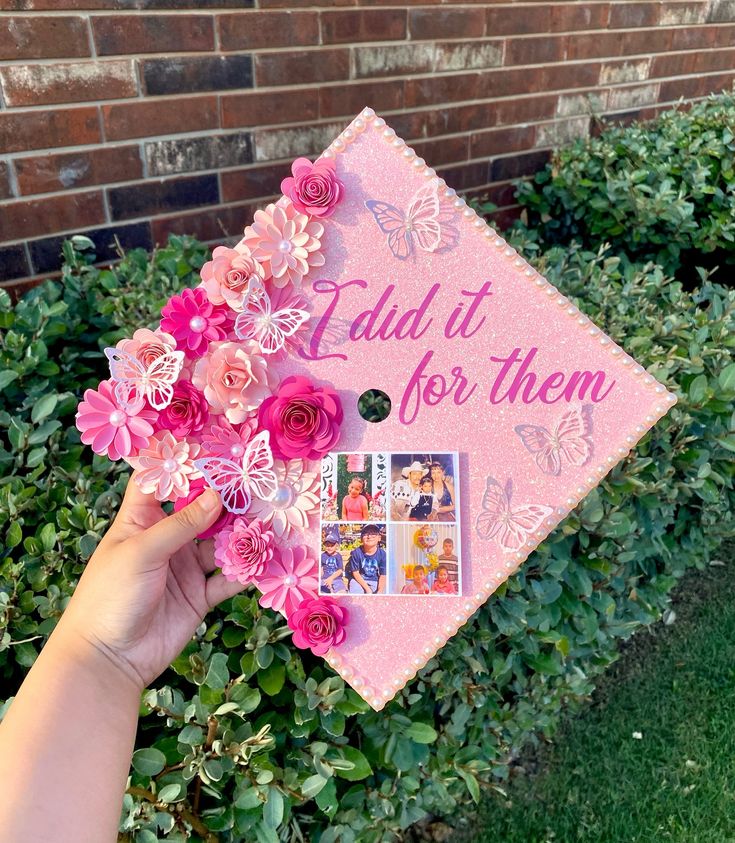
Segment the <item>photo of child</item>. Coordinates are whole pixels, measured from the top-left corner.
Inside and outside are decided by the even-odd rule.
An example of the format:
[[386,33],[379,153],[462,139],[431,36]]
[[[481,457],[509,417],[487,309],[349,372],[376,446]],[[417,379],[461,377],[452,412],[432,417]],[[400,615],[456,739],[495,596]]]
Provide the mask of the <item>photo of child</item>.
[[406,595],[461,595],[461,564],[459,556],[455,551],[459,544],[459,534],[457,525],[431,522],[422,524],[389,524],[389,553],[390,563],[388,593]]
[[436,573],[436,577],[431,587],[431,593],[448,594],[456,594],[456,588],[454,583],[449,580],[449,575],[446,565],[440,564],[437,568]]
[[424,475],[421,480],[418,489],[412,493],[410,500],[409,520],[414,521],[421,521],[434,520],[432,517],[438,508],[438,500],[432,491],[432,481],[430,475]]
[[391,454],[390,516],[393,521],[437,521],[455,523],[457,518],[459,468],[456,454],[442,453],[438,454]]
[[367,521],[369,517],[368,506],[368,502],[364,492],[366,483],[365,479],[355,475],[350,481],[347,490],[347,494],[342,498],[341,515],[343,521]]
[[454,551],[454,542],[452,538],[448,537],[442,541],[442,553],[438,555],[438,561],[443,568],[447,571],[449,581],[455,584],[458,582],[459,576],[458,570],[459,568],[458,558]]
[[389,455],[380,453],[329,453],[322,458],[322,476],[321,513],[323,522],[384,522],[389,459]]
[[344,559],[340,549],[341,541],[339,530],[336,525],[325,530],[323,536],[323,545],[324,549],[320,559],[320,575],[321,582],[320,589],[322,593],[332,594],[346,591]]
[[426,594],[430,593],[430,589],[426,579],[426,569],[421,565],[415,565],[413,568],[413,576],[412,581],[405,584],[401,590],[401,594]]
[[387,554],[384,546],[385,540],[385,525],[367,524],[360,529],[360,544],[350,551],[347,567],[348,589],[351,594],[386,594]]

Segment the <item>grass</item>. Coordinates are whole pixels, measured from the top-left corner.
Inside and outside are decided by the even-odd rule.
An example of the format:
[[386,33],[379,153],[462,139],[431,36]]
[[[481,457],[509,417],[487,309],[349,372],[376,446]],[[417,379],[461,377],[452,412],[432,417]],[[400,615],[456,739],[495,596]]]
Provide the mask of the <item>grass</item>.
[[676,593],[673,624],[659,624],[637,635],[625,649],[620,660],[601,681],[589,708],[562,728],[553,742],[517,765],[508,789],[508,803],[487,798],[471,831],[453,835],[452,843],[641,843],[729,843],[735,840],[735,564],[721,564],[687,575]]

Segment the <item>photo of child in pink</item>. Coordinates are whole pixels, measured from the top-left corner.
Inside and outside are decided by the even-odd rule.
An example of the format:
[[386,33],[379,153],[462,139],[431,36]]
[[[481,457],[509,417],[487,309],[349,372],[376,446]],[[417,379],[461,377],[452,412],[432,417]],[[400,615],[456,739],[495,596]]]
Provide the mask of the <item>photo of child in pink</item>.
[[437,569],[436,573],[436,577],[431,588],[431,593],[446,594],[456,594],[455,584],[449,580],[449,577],[447,569],[444,565],[440,565]]
[[365,479],[358,477],[353,477],[350,482],[348,487],[347,494],[343,499],[342,504],[342,520],[347,521],[367,521],[369,517],[368,502],[364,493],[365,485]]
[[426,580],[426,569],[421,565],[415,565],[413,569],[413,581],[405,584],[401,590],[401,594],[420,594],[422,595],[429,594],[430,589]]

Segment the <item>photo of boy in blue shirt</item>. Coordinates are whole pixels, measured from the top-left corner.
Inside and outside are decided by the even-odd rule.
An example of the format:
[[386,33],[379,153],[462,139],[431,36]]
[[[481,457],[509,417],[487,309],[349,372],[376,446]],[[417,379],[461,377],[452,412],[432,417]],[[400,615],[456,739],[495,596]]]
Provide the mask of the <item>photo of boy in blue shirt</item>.
[[336,526],[327,531],[324,537],[324,551],[321,555],[320,563],[321,567],[321,593],[327,593],[344,592],[344,564],[340,549],[340,534]]
[[377,524],[367,524],[362,527],[360,546],[351,551],[347,568],[347,572],[349,583],[349,592],[355,594],[385,593],[386,587],[386,566],[387,560],[385,548],[380,547],[381,529]]

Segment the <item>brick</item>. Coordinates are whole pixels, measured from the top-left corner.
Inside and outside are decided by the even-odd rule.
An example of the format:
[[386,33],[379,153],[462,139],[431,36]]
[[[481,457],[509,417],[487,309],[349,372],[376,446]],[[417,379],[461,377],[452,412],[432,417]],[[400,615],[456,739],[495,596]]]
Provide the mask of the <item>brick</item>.
[[205,51],[214,49],[214,30],[212,17],[201,15],[102,15],[90,17],[98,56],[136,53],[168,53]]
[[446,181],[449,186],[457,191],[461,191],[475,187],[486,185],[490,180],[488,162],[485,161],[481,162],[473,162],[437,169],[437,174]]
[[33,237],[51,232],[67,231],[89,227],[104,221],[105,217],[102,193],[98,191],[47,197],[40,199],[16,201],[5,204],[0,215],[0,241],[11,241]]
[[80,16],[37,16],[12,16],[5,19],[0,27],[0,60],[9,60],[14,61],[26,59],[76,58],[90,56],[90,49],[86,21]]
[[307,89],[298,91],[298,96],[295,96],[293,91],[253,92],[225,95],[221,96],[221,119],[223,128],[231,128],[270,125],[295,122],[312,122],[319,118],[319,89]]
[[609,25],[611,29],[643,27],[651,27],[656,26],[659,20],[660,4],[654,2],[632,3],[617,3],[611,4]]
[[501,101],[496,104],[496,119],[498,124],[505,125],[539,121],[552,118],[555,112],[557,97],[553,95],[546,95],[537,97],[527,97]]
[[226,171],[221,173],[222,202],[234,202],[246,199],[255,199],[274,196],[280,194],[280,185],[282,180],[291,174],[290,164],[286,162],[280,164],[270,164],[266,166],[257,166],[239,170]]
[[643,81],[647,79],[651,70],[651,58],[644,59],[606,63],[601,67],[599,81],[599,85],[605,85],[628,82]]
[[139,10],[172,10],[176,11],[190,9],[252,8],[255,0],[4,0],[6,5],[10,5],[12,11],[35,10],[59,10],[60,7],[67,11],[76,10],[120,10],[124,11]]
[[706,19],[707,5],[699,2],[686,2],[682,3],[674,2],[667,2],[662,5],[660,16],[659,25],[664,26],[677,25],[687,25],[705,23]]
[[[294,9],[299,8],[312,8],[314,4],[312,0],[261,0],[258,4],[258,8],[263,9],[267,9],[290,8]],[[324,7],[346,7],[358,5],[357,0],[320,0],[319,6]]]
[[67,189],[134,180],[143,176],[142,163],[138,146],[126,146],[124,147],[105,147],[92,150],[15,159],[14,163],[20,194],[25,195],[58,191]]
[[731,46],[735,37],[735,27],[721,26],[687,27],[671,30],[671,50],[708,49],[718,45]]
[[447,134],[466,133],[492,124],[494,117],[493,103],[473,103],[465,105],[436,109],[408,112],[390,117],[390,123],[403,138],[432,138]]
[[436,44],[435,61],[434,69],[438,72],[446,71],[482,69],[500,66],[503,62],[503,41],[475,41],[440,43]]
[[246,164],[252,162],[253,158],[251,134],[246,131],[223,135],[219,134],[203,137],[155,141],[146,143],[144,147],[148,176],[161,176],[179,173],[218,169]]
[[618,57],[624,54],[628,56],[638,55],[645,56],[651,53],[671,51],[672,33],[679,30],[660,29],[626,32],[623,39],[619,33],[609,32],[585,33],[567,36],[567,47],[566,58],[570,61],[589,58],[606,57]]
[[262,206],[262,202],[253,202],[240,205],[221,207],[208,210],[156,218],[152,222],[152,226],[154,241],[159,244],[165,242],[170,234],[181,234],[193,235],[203,242],[222,244],[223,238],[231,240],[231,245],[241,238],[243,230],[252,220],[255,210]]
[[404,81],[404,107],[410,108],[433,105],[461,100],[468,100],[480,98],[485,87],[483,83],[483,75],[479,73],[470,74],[436,75],[416,79],[410,78]]
[[470,141],[470,157],[474,158],[483,157],[491,157],[530,148],[535,145],[535,127],[530,125],[525,127],[513,127],[472,133]]
[[704,51],[695,53],[695,69],[697,73],[732,69],[735,65],[735,49],[729,49],[727,50],[716,50]]
[[344,128],[343,122],[317,125],[277,129],[269,129],[259,130],[254,133],[255,149],[255,160],[259,162],[280,159],[292,159],[299,156],[309,156],[321,153]]
[[539,150],[520,155],[497,158],[491,163],[491,176],[490,181],[505,181],[534,173],[543,168],[551,156],[549,151]]
[[735,21],[735,0],[714,0],[716,1],[708,5],[707,22],[721,23],[726,22]]
[[116,99],[135,96],[138,92],[133,61],[112,61],[107,62],[65,63],[36,65],[8,66],[0,69],[0,76],[7,106],[18,106],[77,102],[102,99]]
[[161,95],[210,91],[228,90],[253,87],[252,57],[248,55],[231,55],[227,56],[198,57],[173,59],[141,59],[141,74],[144,81],[145,91],[148,95]]
[[101,141],[98,112],[96,107],[85,107],[76,109],[61,109],[50,111],[37,110],[24,112],[0,113],[0,149],[7,153],[12,152],[55,147],[71,146],[96,143]]
[[506,66],[517,65],[540,64],[560,62],[565,58],[565,50],[566,36],[544,36],[518,39],[514,38],[507,41],[505,52],[505,62]]
[[166,135],[215,129],[218,125],[218,110],[216,96],[196,96],[173,100],[141,100],[134,102],[103,105],[101,110],[106,140],[122,140],[141,137],[149,137],[153,134]]
[[483,37],[485,33],[485,13],[482,8],[440,9],[421,8],[408,10],[408,31],[412,40],[435,40],[453,38],[468,38]]
[[120,220],[143,217],[215,203],[219,202],[219,193],[216,175],[202,175],[193,177],[172,179],[167,181],[145,182],[134,185],[112,188],[107,191],[108,202],[113,220]]
[[658,101],[659,89],[659,84],[649,84],[644,86],[612,89],[609,94],[608,109],[617,111],[637,108],[646,105],[654,104]]
[[416,142],[412,145],[417,154],[431,166],[436,167],[468,160],[469,146],[469,136],[463,135],[446,138],[437,138],[430,140]]
[[407,14],[405,9],[376,9],[374,10],[344,10],[322,11],[320,15],[321,22],[322,44],[338,44],[370,41],[403,40],[407,34]]
[[617,4],[599,3],[592,4],[576,3],[554,5],[551,9],[549,28],[551,32],[573,32],[582,30],[603,29],[608,26],[610,9]]
[[490,216],[491,225],[498,231],[502,232],[510,228],[521,216],[522,207],[517,205],[512,207],[500,209],[492,213]]
[[589,136],[590,116],[584,116],[563,120],[557,120],[550,123],[536,125],[536,147],[552,147],[557,148],[571,143],[577,139]]
[[696,68],[697,59],[700,54],[695,51],[686,51],[688,52],[676,53],[652,57],[651,62],[651,69],[650,76],[654,78],[678,75],[686,75],[694,73]]
[[681,97],[687,98],[704,97],[711,93],[718,93],[731,86],[735,80],[735,72],[684,79],[678,79],[661,83],[659,101],[664,103],[677,100]]
[[485,200],[494,203],[497,207],[502,207],[515,204],[517,187],[515,183],[506,183],[494,184],[482,190],[481,195]]
[[353,50],[355,65],[355,74],[357,78],[388,76],[415,73],[423,73],[430,72],[433,68],[435,49],[433,44],[428,43],[408,44],[358,47]]
[[225,51],[280,47],[290,47],[316,45],[319,43],[319,20],[317,12],[305,11],[264,11],[258,10],[241,13],[223,14],[218,16],[218,23],[220,39],[220,48]]
[[[119,258],[118,244],[124,249],[143,248],[149,251],[153,248],[150,222],[140,222],[134,224],[110,226],[77,232],[91,239],[95,243],[96,263],[114,261]],[[33,240],[28,243],[33,271],[37,273],[54,272],[60,268],[63,243],[70,235],[64,235]]]
[[551,31],[551,7],[547,4],[532,8],[526,7],[518,7],[514,8],[489,6],[485,11],[486,19],[486,32],[488,36],[507,35],[519,35]]
[[0,246],[0,281],[7,281],[29,275],[31,271],[28,262],[24,246],[19,244],[12,246]]
[[11,198],[13,194],[10,183],[10,176],[8,163],[4,161],[0,161],[0,200]]
[[386,112],[403,108],[403,99],[404,81],[400,80],[378,81],[356,82],[343,85],[323,86],[319,89],[319,113],[324,118],[353,116],[367,104],[380,114]]
[[258,87],[337,81],[349,79],[349,53],[347,49],[336,48],[309,51],[268,53],[257,55],[255,63],[256,67],[255,74]]

